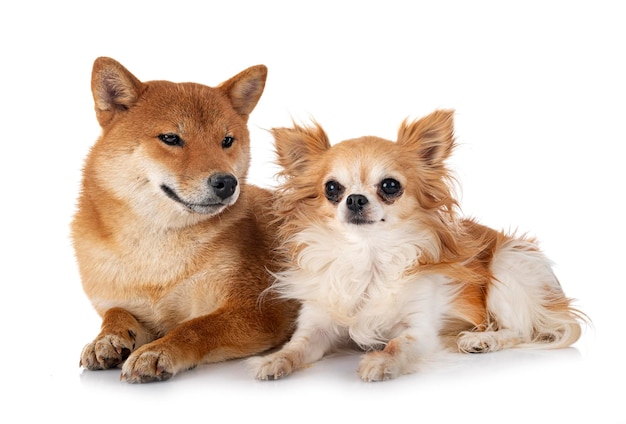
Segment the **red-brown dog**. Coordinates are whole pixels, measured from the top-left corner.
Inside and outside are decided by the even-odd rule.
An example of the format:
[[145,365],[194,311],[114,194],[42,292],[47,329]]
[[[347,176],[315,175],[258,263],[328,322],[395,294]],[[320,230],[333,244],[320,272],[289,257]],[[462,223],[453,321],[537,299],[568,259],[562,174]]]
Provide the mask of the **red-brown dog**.
[[111,58],[98,58],[93,65],[92,88],[97,118],[103,132],[86,159],[78,208],[72,226],[72,235],[84,290],[103,320],[100,334],[83,349],[80,364],[91,371],[122,366],[122,379],[133,383],[163,380],[201,363],[248,356],[279,345],[289,338],[296,309],[293,303],[266,298],[259,302],[259,294],[270,285],[270,272],[276,270],[273,251],[276,229],[270,221],[271,192],[245,184],[250,158],[247,120],[263,92],[267,71],[264,65],[250,67],[214,88],[199,84],[162,81],[142,82]]

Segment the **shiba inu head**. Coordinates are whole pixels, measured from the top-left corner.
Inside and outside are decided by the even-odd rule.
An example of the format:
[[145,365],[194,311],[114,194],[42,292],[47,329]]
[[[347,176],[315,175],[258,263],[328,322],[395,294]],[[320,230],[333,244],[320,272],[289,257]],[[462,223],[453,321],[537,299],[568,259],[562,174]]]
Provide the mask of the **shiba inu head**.
[[196,83],[177,83],[166,81],[142,82],[115,60],[102,57],[95,61],[92,74],[92,90],[97,118],[102,128],[102,135],[94,147],[100,154],[90,155],[91,164],[85,168],[85,172],[93,172],[99,187],[130,206],[135,212],[144,216],[167,221],[182,219],[181,223],[196,222],[218,214],[237,200],[248,171],[250,158],[247,122],[263,91],[267,73],[266,67],[262,65],[252,66],[214,88]]

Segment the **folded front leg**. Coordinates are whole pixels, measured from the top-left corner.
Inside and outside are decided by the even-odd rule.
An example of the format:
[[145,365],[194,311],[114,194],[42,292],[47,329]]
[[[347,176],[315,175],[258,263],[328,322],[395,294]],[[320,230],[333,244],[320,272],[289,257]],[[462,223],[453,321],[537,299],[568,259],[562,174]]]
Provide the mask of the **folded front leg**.
[[105,312],[102,322],[101,331],[95,339],[84,347],[81,354],[80,365],[90,370],[100,370],[113,368],[123,363],[134,350],[144,344],[154,339],[147,329],[127,310],[120,308],[112,308]]
[[254,307],[257,304],[252,304],[248,307],[232,308],[223,308],[213,313],[185,321],[161,338],[139,348],[128,357],[122,369],[121,379],[130,383],[142,383],[169,379],[181,371],[192,368],[202,363],[211,363],[253,355],[279,345],[286,337],[287,324],[280,320],[271,318],[272,314],[260,315]]

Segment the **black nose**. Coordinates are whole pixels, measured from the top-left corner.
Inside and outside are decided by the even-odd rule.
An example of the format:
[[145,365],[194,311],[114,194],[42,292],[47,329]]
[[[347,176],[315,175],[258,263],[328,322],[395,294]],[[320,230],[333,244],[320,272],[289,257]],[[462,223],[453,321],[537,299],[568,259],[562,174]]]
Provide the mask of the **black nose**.
[[219,198],[223,200],[229,197],[234,193],[236,188],[238,184],[237,179],[233,175],[229,174],[213,174],[209,179],[209,184],[213,189],[215,193]]
[[365,206],[368,202],[367,197],[358,194],[354,194],[347,197],[346,202],[348,209],[356,213],[362,211]]

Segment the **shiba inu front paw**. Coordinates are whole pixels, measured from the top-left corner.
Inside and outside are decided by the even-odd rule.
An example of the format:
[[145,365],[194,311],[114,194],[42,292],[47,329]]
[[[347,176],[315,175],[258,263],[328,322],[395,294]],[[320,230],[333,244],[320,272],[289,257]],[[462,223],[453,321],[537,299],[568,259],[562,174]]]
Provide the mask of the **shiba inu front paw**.
[[176,373],[174,356],[168,349],[150,344],[142,347],[132,354],[123,365],[120,380],[131,383],[143,383],[168,380]]
[[110,334],[108,335],[100,336],[90,343],[85,346],[81,354],[80,365],[90,370],[100,370],[113,368],[121,364],[126,360],[133,350],[135,345],[134,339],[129,334],[129,338],[122,337],[117,335]]
[[357,372],[360,377],[363,381],[370,382],[388,380],[396,377],[402,374],[401,365],[399,362],[398,358],[384,351],[378,351],[376,352],[370,352],[364,355],[359,365]]
[[274,380],[285,377],[294,371],[294,362],[290,355],[279,352],[262,357],[254,357],[248,360],[248,365],[252,370],[256,379],[263,380]]

